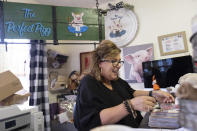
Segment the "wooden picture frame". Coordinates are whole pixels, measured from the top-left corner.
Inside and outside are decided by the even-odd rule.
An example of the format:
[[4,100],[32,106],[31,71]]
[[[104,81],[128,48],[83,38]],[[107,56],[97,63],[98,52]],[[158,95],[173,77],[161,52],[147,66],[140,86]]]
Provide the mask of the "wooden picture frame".
[[92,52],[83,52],[81,53],[80,54],[80,71],[81,73],[85,71],[90,71],[90,70],[92,66]]
[[158,39],[160,50],[161,57],[162,56],[175,54],[188,52],[188,47],[186,38],[186,34],[184,30],[183,32],[179,32],[165,35],[159,36],[158,35]]

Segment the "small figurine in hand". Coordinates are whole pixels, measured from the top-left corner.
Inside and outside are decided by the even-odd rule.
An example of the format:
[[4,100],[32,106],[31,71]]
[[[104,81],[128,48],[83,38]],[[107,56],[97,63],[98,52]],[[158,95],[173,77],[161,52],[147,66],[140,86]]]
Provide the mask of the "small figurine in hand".
[[152,80],[153,89],[156,90],[160,90],[159,84],[158,86],[155,76],[156,75],[153,75]]

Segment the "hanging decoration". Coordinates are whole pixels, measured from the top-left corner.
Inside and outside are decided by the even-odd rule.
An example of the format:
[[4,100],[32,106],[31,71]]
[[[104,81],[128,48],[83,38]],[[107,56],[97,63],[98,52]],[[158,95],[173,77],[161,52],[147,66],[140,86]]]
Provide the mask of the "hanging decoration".
[[111,40],[112,41],[119,47],[123,47],[129,44],[135,38],[138,28],[138,20],[136,15],[133,10],[134,7],[128,4],[124,4],[123,2],[120,2],[115,5],[110,4],[108,4],[110,8],[106,11],[102,11],[105,12],[106,12],[105,17],[105,39]]
[[[134,7],[133,5],[125,4],[122,1],[114,5],[110,3],[108,4],[109,8],[109,9],[104,10],[98,8],[99,5],[98,0],[96,0],[96,4],[98,16],[99,34],[100,36],[103,34],[100,34],[101,30],[102,21],[99,18],[101,18],[103,14],[105,17],[105,39],[111,40],[112,41],[119,47],[123,47],[127,45],[135,38],[138,28],[138,22],[137,17],[133,11]],[[101,40],[100,38],[99,40]]]
[[[99,13],[102,14],[106,15],[108,11],[118,10],[122,8],[129,9],[127,10],[132,10],[133,12],[134,6],[126,3],[126,4],[121,1],[121,2],[118,3],[114,5],[110,3],[108,4],[109,8],[109,9],[102,10],[104,9],[99,9]],[[97,1],[98,3],[98,0]]]
[[110,2],[108,5],[111,11],[112,10],[117,10],[124,7],[123,5],[125,4],[122,2],[117,3],[116,5],[112,5]]
[[[54,6],[34,4],[18,3],[8,2],[2,3],[0,0],[0,14],[4,15],[0,15],[0,39],[21,39],[44,40],[53,40],[55,44],[59,43],[58,40],[84,40],[97,41],[99,32],[98,33],[97,18],[97,14],[94,9],[88,8],[70,7]],[[4,33],[1,32],[4,28]]]

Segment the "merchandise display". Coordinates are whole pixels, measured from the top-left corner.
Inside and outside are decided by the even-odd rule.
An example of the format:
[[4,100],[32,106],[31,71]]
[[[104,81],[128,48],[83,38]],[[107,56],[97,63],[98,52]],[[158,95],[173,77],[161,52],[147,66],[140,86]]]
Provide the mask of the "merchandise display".
[[175,108],[170,110],[158,109],[154,109],[151,113],[150,118],[149,116],[149,121],[148,125],[153,128],[160,128],[175,129],[179,128],[180,126],[178,122],[179,116],[179,110]]
[[[97,0],[93,2],[89,0],[80,1],[62,0],[52,2],[48,0],[44,1],[40,0],[27,1],[23,0],[2,0],[0,4],[0,80],[0,131],[62,131],[146,131],[197,131],[197,13],[196,8],[197,4],[197,0],[187,1],[182,2],[178,1],[147,1],[125,0],[115,3],[118,1]],[[28,48],[15,48],[19,45],[28,45]],[[192,28],[189,30],[189,25],[190,19]],[[196,14],[193,18],[191,14]]]

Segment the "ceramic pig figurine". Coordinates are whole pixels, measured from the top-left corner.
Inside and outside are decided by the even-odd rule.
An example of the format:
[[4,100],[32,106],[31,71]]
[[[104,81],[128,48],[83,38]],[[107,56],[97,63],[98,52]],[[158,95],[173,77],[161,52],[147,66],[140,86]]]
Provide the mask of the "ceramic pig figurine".
[[130,72],[129,77],[130,80],[135,80],[139,83],[143,82],[142,75],[143,77],[142,62],[145,62],[151,60],[152,56],[152,47],[150,48],[148,48],[144,50],[140,50],[132,54],[131,54],[124,56],[125,61],[129,63],[130,64],[131,64]]

